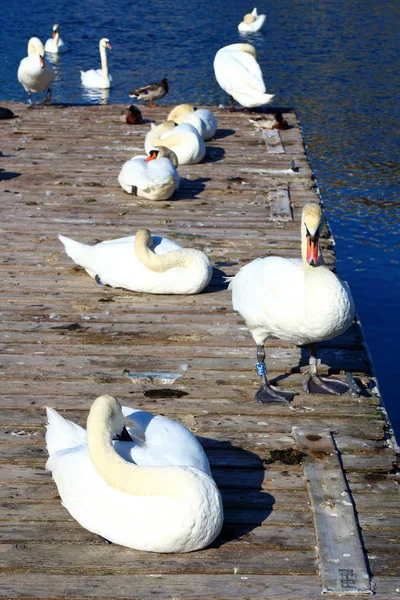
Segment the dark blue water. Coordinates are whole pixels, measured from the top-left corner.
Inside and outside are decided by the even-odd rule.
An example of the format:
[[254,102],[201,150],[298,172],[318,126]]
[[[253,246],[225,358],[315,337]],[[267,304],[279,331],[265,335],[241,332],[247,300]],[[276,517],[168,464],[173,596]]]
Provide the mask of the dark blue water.
[[[256,7],[268,15],[263,31],[246,37],[256,47],[269,93],[275,93],[274,105],[293,106],[297,111],[305,133],[309,153],[336,240],[339,274],[350,282],[375,367],[382,396],[398,438],[400,434],[400,407],[397,377],[400,366],[399,334],[400,310],[399,154],[399,94],[400,2],[396,0],[283,0],[275,2],[265,0]],[[188,102],[214,104],[228,101],[214,79],[212,64],[215,53],[220,47],[241,40],[236,24],[255,6],[243,0],[197,2],[190,0],[117,1],[33,0],[28,3],[2,4],[0,36],[3,50],[0,66],[0,100],[25,101],[25,93],[16,78],[19,61],[26,55],[27,39],[35,34],[44,41],[50,36],[54,22],[60,24],[62,37],[71,48],[56,64],[57,79],[53,86],[54,101],[75,103],[102,102],[130,104],[128,93],[134,87],[168,76],[171,91],[161,104]],[[114,88],[92,98],[80,85],[80,69],[99,68],[98,40],[108,36],[114,48],[108,55]]]

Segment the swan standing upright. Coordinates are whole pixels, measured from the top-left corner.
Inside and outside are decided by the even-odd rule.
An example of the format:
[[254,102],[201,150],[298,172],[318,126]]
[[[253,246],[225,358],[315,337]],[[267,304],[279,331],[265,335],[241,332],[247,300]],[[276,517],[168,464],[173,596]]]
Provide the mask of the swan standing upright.
[[67,46],[61,38],[60,33],[59,25],[54,23],[53,28],[53,32],[52,37],[47,40],[45,44],[45,52],[56,54],[64,53],[68,50]]
[[214,70],[216,79],[221,88],[230,95],[232,104],[234,99],[243,106],[249,108],[260,106],[269,103],[275,95],[267,94],[261,70],[256,60],[257,56],[255,48],[252,45],[244,43],[236,43],[221,48],[216,54],[214,61]]
[[[233,308],[241,314],[257,345],[257,373],[261,378],[261,385],[255,397],[260,403],[273,402],[289,402],[294,394],[289,392],[279,391],[269,384],[265,363],[264,343],[271,336],[299,345],[307,344],[310,348],[309,367],[303,382],[304,391],[340,394],[350,386],[340,380],[328,381],[318,377],[316,342],[330,339],[339,335],[349,328],[354,318],[355,312],[353,300],[348,286],[325,266],[319,246],[319,239],[323,223],[323,214],[320,206],[315,203],[308,203],[303,208],[301,220],[301,259],[287,259],[279,257],[259,258],[244,266],[231,281]],[[351,390],[357,395],[355,383]]]
[[21,60],[17,74],[18,81],[22,84],[28,95],[28,101],[32,106],[31,93],[40,93],[47,89],[47,94],[43,104],[47,104],[51,102],[51,91],[50,86],[55,76],[54,70],[44,62],[44,47],[40,39],[36,37],[29,38],[27,52],[28,56]]
[[90,246],[60,235],[59,239],[64,245],[66,253],[77,264],[83,267],[91,277],[95,278],[97,282],[114,287],[120,287],[133,291],[160,294],[196,294],[203,290],[211,280],[212,274],[212,266],[207,256],[202,252],[195,249],[183,248],[174,242],[159,236],[152,236],[148,229],[139,229],[134,236],[105,241],[94,246]]
[[156,149],[151,150],[148,156],[136,156],[124,163],[118,177],[118,180],[122,188],[129,193],[152,200],[165,200],[170,198],[179,186],[180,178],[177,170],[178,160],[174,152],[168,148],[161,146]]
[[81,71],[81,82],[83,86],[87,88],[106,89],[112,88],[111,87],[112,78],[108,71],[107,54],[106,49],[113,49],[107,38],[102,38],[99,43],[99,48],[101,60],[101,69],[93,69],[86,71]]
[[[209,545],[219,534],[224,520],[221,495],[210,473],[208,461],[200,444],[193,434],[179,423],[120,405],[119,401],[106,394],[97,398],[91,406],[87,423],[87,430],[63,418],[53,409],[47,408],[48,421],[46,439],[49,456],[46,467],[52,474],[64,507],[81,526],[111,542],[140,550],[158,552],[188,552],[201,549]],[[124,416],[132,421],[132,428],[124,427]]]
[[258,14],[257,8],[254,8],[252,12],[247,14],[243,18],[243,22],[239,23],[238,28],[239,32],[244,33],[253,33],[259,31],[262,27],[264,23],[266,18],[266,14]]

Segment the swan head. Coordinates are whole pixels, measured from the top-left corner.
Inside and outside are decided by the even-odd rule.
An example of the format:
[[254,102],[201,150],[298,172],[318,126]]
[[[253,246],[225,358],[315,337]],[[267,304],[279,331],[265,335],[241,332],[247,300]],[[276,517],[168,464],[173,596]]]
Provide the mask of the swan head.
[[111,438],[116,437],[120,440],[123,436],[125,431],[124,418],[120,402],[115,398],[109,395],[101,395],[93,402],[89,413],[87,425],[89,431],[92,427],[95,431],[105,426],[110,434]]
[[111,51],[112,47],[108,38],[102,38],[99,43],[99,48],[101,49],[103,48],[110,49]]
[[167,120],[176,121],[185,114],[194,112],[197,109],[193,105],[186,103],[179,105],[172,109],[167,118]]
[[313,202],[309,202],[303,207],[302,216],[302,235],[306,242],[306,261],[311,266],[317,266],[319,257],[319,239],[323,223],[323,214],[320,205]]
[[58,32],[59,34],[59,26],[58,24],[54,24],[52,30],[53,28],[53,32],[52,36],[53,38],[55,37]]
[[37,54],[44,56],[45,51],[44,48],[43,44],[39,38],[37,37],[31,37],[28,42],[28,44],[27,51],[28,55]]
[[243,17],[243,19],[244,23],[249,24],[253,23],[255,20],[255,16],[251,13],[247,14]]
[[153,160],[160,158],[168,158],[172,162],[175,167],[178,167],[178,159],[175,153],[170,149],[164,146],[158,146],[155,148],[150,150],[148,157],[145,160],[147,163]]

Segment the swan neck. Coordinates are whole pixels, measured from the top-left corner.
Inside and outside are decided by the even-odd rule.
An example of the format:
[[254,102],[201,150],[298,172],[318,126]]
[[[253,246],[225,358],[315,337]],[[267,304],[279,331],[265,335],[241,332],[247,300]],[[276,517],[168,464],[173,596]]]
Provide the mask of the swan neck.
[[87,425],[87,440],[89,453],[92,464],[100,476],[111,488],[133,496],[150,496],[161,495],[176,498],[180,496],[180,490],[184,489],[190,476],[181,469],[174,467],[149,467],[139,466],[126,461],[115,451],[112,441],[112,433],[109,419],[106,415],[102,416],[89,414]]
[[57,49],[59,46],[59,41],[60,35],[58,31],[56,31],[54,37],[54,44]]
[[104,46],[100,46],[101,67],[103,79],[108,82],[109,76],[108,70],[107,55],[106,49]]
[[159,273],[163,273],[175,267],[186,267],[190,266],[191,260],[191,254],[183,249],[167,252],[161,255],[158,255],[149,248],[149,243],[151,246],[151,235],[147,236],[147,237],[140,232],[136,233],[134,245],[136,256],[142,264],[150,270]]

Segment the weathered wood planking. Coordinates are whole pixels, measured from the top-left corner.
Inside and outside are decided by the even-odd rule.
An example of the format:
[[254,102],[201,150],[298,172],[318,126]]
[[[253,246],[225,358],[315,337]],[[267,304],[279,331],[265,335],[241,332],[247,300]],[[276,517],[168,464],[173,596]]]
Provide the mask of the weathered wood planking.
[[[279,383],[297,390],[292,406],[261,406],[252,399],[258,382],[254,371],[255,347],[240,317],[233,312],[224,276],[234,275],[242,265],[259,256],[276,255],[295,257],[300,253],[299,219],[303,205],[310,200],[319,201],[294,112],[283,115],[293,127],[279,133],[280,144],[267,144],[246,113],[231,114],[215,108],[220,125],[202,164],[179,167],[182,183],[175,197],[165,202],[149,202],[123,193],[116,180],[122,163],[143,149],[143,140],[151,120],[162,121],[170,110],[165,107],[142,111],[148,122],[136,127],[120,123],[120,106],[53,107],[35,111],[18,104],[10,106],[21,118],[1,124],[0,188],[2,212],[0,263],[2,312],[0,391],[0,541],[2,597],[103,597],[209,599],[249,598],[313,600],[321,595],[313,520],[301,464],[289,464],[296,445],[291,430],[295,426],[334,432],[354,499],[377,598],[397,598],[399,561],[398,484],[395,453],[386,445],[386,429],[377,398],[369,392],[372,372],[358,324],[338,338],[320,345],[325,370],[353,370],[366,392],[359,398],[304,395],[300,375],[308,359],[307,352],[275,339],[267,342],[268,367]],[[83,425],[92,399],[103,392],[117,395],[124,403],[177,418],[198,435],[208,455],[224,501],[226,517],[222,535],[208,550],[183,556],[150,555],[104,544],[74,522],[59,502],[56,488],[45,469],[44,406],[51,405]],[[58,232],[88,242],[132,234],[140,226],[206,252],[216,267],[214,279],[204,293],[192,297],[152,296],[98,286],[66,257],[57,238]],[[169,385],[130,378],[125,374],[152,370],[155,363],[158,371],[176,371],[181,376]],[[333,242],[327,228],[322,242],[327,263],[335,267]],[[278,206],[284,208],[284,221],[273,221]]]

